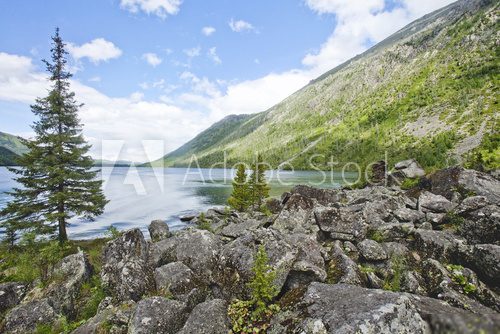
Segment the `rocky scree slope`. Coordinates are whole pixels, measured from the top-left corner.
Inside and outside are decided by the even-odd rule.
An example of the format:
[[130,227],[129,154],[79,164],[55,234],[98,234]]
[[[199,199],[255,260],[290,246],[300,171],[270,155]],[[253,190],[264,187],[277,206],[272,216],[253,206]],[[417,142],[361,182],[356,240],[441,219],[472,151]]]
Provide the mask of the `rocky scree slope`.
[[214,125],[177,150],[165,156],[162,162],[169,166],[188,166],[193,153],[203,167],[224,161],[223,151],[227,152],[228,162],[250,161],[257,150],[274,168],[286,161],[298,169],[310,169],[309,158],[321,153],[325,158],[317,157],[313,161],[317,167],[328,169],[331,155],[342,164],[352,161],[364,164],[382,159],[387,151],[391,163],[414,157],[426,168],[444,168],[451,159],[460,162],[479,163],[491,168],[499,168],[498,84],[499,80],[498,56],[500,43],[498,1],[478,0],[461,0],[426,16],[414,22],[364,53],[323,75],[269,110],[255,115],[231,116]]
[[[257,248],[264,244],[271,265],[278,271],[274,283],[281,290],[276,299],[282,310],[271,318],[269,333],[499,333],[500,326],[500,182],[491,175],[455,166],[421,178],[418,187],[405,191],[397,187],[374,186],[355,190],[327,190],[298,185],[279,199],[272,199],[267,203],[273,214],[225,212],[217,209],[208,210],[203,217],[210,222],[210,230],[197,230],[194,217],[190,228],[172,234],[163,221],[153,221],[149,227],[151,241],[147,241],[139,229],[126,231],[105,245],[102,253],[103,265],[100,275],[106,297],[101,301],[96,314],[72,333],[227,333],[231,327],[227,313],[228,304],[236,298],[249,298],[248,283],[252,278],[252,267]],[[1,329],[4,333],[32,333],[37,325],[54,323],[63,316],[69,319],[78,307],[78,290],[89,279],[92,269],[85,254],[81,252],[64,258],[52,274],[59,279],[44,287],[28,287],[15,282],[0,285],[0,311],[4,316]]]

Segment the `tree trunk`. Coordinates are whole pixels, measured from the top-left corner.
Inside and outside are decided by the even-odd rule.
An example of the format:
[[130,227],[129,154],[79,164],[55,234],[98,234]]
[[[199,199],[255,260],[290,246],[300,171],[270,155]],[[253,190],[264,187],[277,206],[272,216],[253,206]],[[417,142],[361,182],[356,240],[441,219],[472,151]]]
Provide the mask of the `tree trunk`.
[[60,217],[58,223],[58,239],[60,244],[62,244],[66,242],[67,240],[66,223],[64,218]]

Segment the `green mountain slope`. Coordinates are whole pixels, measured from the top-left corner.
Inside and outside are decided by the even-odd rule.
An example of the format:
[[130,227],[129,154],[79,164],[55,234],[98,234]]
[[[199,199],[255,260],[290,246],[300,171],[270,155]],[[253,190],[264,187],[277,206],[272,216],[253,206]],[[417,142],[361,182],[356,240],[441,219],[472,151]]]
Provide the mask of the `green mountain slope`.
[[230,164],[240,161],[250,161],[257,150],[275,167],[303,169],[318,168],[329,169],[333,160],[340,169],[346,162],[356,162],[363,166],[387,156],[390,162],[414,157],[427,168],[439,168],[454,162],[481,163],[491,168],[500,168],[498,108],[499,58],[499,6],[496,0],[462,0],[419,19],[369,50],[321,76],[277,105],[262,113],[249,116],[231,116],[214,125],[180,148],[164,157],[166,166],[187,166],[194,153],[202,166],[208,167],[215,162],[221,162],[225,151]]
[[21,139],[20,137],[9,134],[2,132],[0,132],[0,147],[3,147],[14,153],[18,155],[21,155],[27,152],[27,148],[23,143],[22,145]]
[[16,160],[16,159],[20,156],[15,153],[4,147],[0,147],[0,166],[13,166],[17,165]]

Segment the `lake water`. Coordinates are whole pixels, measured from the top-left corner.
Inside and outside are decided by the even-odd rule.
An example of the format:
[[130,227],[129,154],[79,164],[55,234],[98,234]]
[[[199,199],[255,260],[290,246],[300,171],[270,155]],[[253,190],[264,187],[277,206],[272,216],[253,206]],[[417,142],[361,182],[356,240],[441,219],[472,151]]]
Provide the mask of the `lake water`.
[[[180,229],[186,225],[178,219],[183,215],[207,209],[211,207],[224,205],[231,192],[232,170],[214,169],[153,168],[103,167],[101,176],[104,181],[104,191],[109,202],[106,207],[104,214],[98,217],[92,223],[76,218],[72,219],[68,232],[71,239],[84,239],[102,236],[111,224],[120,230],[138,227],[145,232],[150,221],[156,219],[161,219],[166,221],[172,230]],[[296,184],[307,184],[327,188],[335,188],[346,182],[351,182],[357,178],[357,173],[345,173],[343,179],[341,173],[336,172],[298,171],[293,172],[285,171],[268,171],[267,175],[271,188],[271,196],[279,197],[282,193],[291,189]],[[10,198],[4,193],[11,190],[16,184],[12,178],[12,174],[5,168],[0,168],[0,208],[4,207]]]

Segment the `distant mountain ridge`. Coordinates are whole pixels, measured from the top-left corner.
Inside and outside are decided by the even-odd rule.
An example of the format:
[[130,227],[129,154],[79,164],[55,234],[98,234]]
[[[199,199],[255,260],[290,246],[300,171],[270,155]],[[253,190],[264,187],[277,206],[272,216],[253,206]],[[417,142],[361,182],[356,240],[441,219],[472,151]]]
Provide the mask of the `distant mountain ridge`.
[[361,166],[385,157],[386,152],[391,163],[408,158],[415,158],[428,169],[439,168],[455,162],[467,162],[475,159],[488,164],[490,168],[500,168],[499,161],[498,84],[500,77],[498,58],[499,4],[494,0],[461,0],[420,18],[362,54],[327,72],[267,111],[251,115],[229,116],[213,125],[190,141],[151,165],[187,166],[194,154],[203,168],[224,160],[225,151],[229,165],[238,161],[249,162],[257,150],[274,167],[283,166],[284,162],[298,169],[314,168],[329,169],[331,161],[337,161],[339,166],[348,162],[358,162]]

